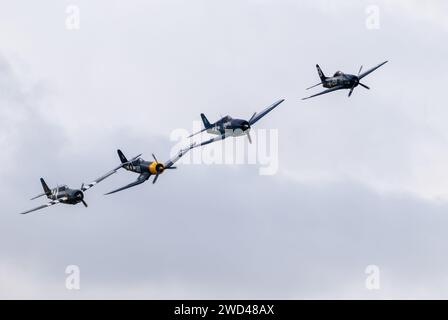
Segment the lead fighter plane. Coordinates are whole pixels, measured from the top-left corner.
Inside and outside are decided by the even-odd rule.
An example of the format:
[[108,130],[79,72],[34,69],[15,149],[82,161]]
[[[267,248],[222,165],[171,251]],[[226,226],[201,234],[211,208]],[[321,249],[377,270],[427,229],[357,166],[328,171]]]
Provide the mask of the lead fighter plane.
[[320,65],[316,65],[316,66],[321,82],[306,89],[307,90],[313,88],[322,84],[324,88],[328,88],[328,89],[316,94],[301,99],[304,100],[324,94],[334,91],[342,89],[350,89],[347,97],[350,97],[355,87],[359,85],[367,89],[371,89],[369,87],[359,81],[363,78],[380,67],[389,61],[386,61],[382,63],[362,73],[361,73],[363,66],[361,66],[359,70],[357,75],[348,74],[338,71],[331,77],[326,77],[319,66]]
[[116,172],[121,166],[109,172],[92,182],[88,184],[82,184],[80,189],[72,189],[65,185],[55,187],[57,188],[50,189],[46,183],[43,178],[40,179],[44,192],[32,198],[32,200],[45,196],[52,201],[40,206],[35,208],[21,213],[22,214],[26,214],[35,211],[61,203],[66,204],[75,205],[81,202],[85,207],[89,207],[88,206],[84,199],[84,192],[110,176]]
[[106,195],[112,194],[132,187],[136,186],[145,182],[149,179],[151,175],[154,175],[153,184],[155,184],[160,174],[169,169],[178,169],[173,166],[183,155],[195,146],[195,142],[188,147],[179,151],[176,156],[164,163],[158,161],[154,154],[152,154],[154,161],[146,161],[140,158],[141,154],[129,160],[125,156],[121,150],[117,150],[118,155],[121,161],[121,165],[116,169],[123,168],[127,170],[132,172],[139,173],[137,180],[125,186],[112,191],[105,194]]
[[281,99],[274,103],[270,106],[259,113],[255,112],[249,120],[239,119],[234,119],[230,116],[226,116],[215,122],[216,123],[211,124],[203,113],[201,113],[201,117],[205,128],[189,136],[190,138],[205,131],[210,134],[219,135],[219,136],[203,142],[197,145],[193,145],[193,147],[201,146],[217,141],[222,140],[228,137],[232,136],[234,137],[246,135],[250,143],[252,143],[250,132],[251,126],[253,125],[268,113],[282,103],[285,99]]

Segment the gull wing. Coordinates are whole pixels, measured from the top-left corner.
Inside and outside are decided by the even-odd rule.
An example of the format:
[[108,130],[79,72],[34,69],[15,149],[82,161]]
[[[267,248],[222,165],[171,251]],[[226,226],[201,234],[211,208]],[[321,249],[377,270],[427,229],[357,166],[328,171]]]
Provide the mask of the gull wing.
[[151,175],[151,173],[147,172],[140,174],[136,181],[133,182],[125,186],[107,193],[105,195],[113,194],[114,193],[130,188],[138,185],[143,183],[148,180]]
[[284,101],[286,99],[281,99],[259,113],[254,114],[250,120],[249,119],[249,124],[252,125],[254,124],[271,111]]
[[165,169],[172,168],[172,167],[174,164],[176,162],[184,155],[190,150],[194,148],[196,146],[196,142],[195,142],[188,147],[180,150],[174,157],[167,161],[164,165]]
[[304,100],[321,95],[331,92],[341,89],[345,88],[342,86],[338,86],[328,89],[316,94],[303,98],[301,99]]
[[387,63],[389,61],[386,61],[362,73],[358,76],[359,80],[366,76],[380,67]]

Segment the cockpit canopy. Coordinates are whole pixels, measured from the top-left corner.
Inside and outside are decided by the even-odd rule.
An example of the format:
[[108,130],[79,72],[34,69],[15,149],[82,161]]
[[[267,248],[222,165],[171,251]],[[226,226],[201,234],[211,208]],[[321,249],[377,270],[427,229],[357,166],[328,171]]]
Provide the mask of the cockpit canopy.
[[343,72],[339,71],[335,72],[335,74],[333,76],[335,77],[343,75]]
[[61,185],[63,186],[58,186],[58,191],[65,191],[69,188],[65,185]]
[[233,118],[228,115],[226,115],[226,116],[222,118],[223,123],[224,122],[227,122],[233,120],[231,119]]

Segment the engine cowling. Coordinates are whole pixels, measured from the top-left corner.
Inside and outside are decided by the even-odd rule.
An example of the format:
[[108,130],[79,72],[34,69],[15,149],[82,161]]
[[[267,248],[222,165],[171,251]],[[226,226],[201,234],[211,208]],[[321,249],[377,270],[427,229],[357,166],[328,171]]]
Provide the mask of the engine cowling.
[[152,162],[149,167],[149,170],[151,174],[155,175],[157,174],[161,174],[165,169],[165,168],[164,164],[157,162]]
[[78,190],[73,193],[73,198],[79,201],[82,201],[84,199],[84,195],[82,191]]

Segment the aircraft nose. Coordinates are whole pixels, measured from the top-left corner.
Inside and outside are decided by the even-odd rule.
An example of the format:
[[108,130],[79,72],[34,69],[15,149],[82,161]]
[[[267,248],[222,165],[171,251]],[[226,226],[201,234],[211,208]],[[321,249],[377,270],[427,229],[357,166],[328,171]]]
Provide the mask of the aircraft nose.
[[164,165],[159,163],[156,167],[157,172],[161,173],[165,169],[164,166]]

